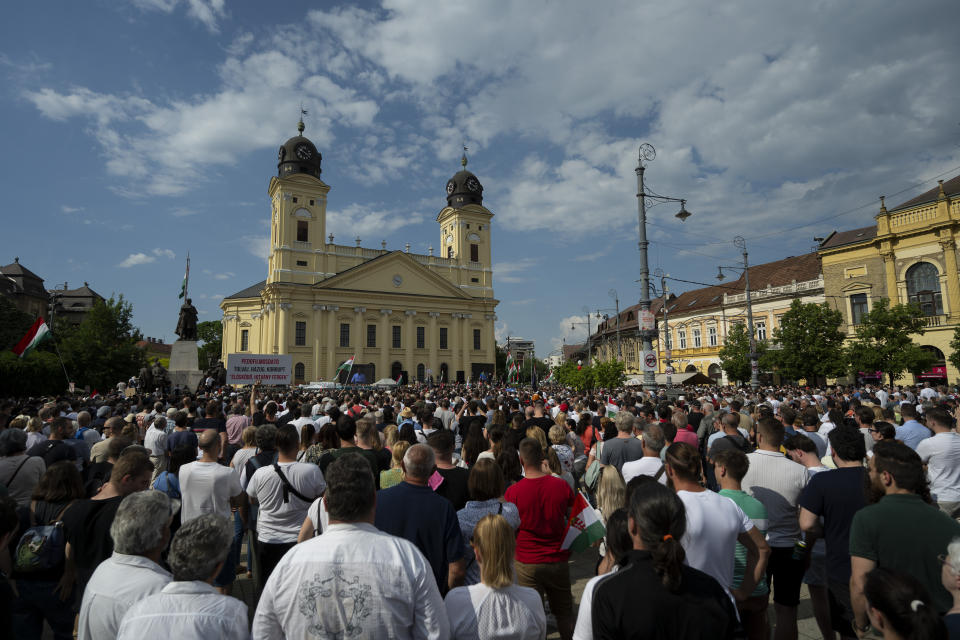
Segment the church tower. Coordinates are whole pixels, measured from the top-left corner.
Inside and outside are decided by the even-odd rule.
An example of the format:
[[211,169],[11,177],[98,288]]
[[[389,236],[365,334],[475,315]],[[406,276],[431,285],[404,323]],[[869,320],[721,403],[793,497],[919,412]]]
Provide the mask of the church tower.
[[287,140],[280,148],[278,154],[278,172],[276,177],[271,178],[268,190],[271,201],[271,227],[266,284],[283,283],[313,284],[325,276],[320,268],[322,254],[315,250],[324,248],[326,198],[330,188],[321,179],[321,154],[310,140],[302,135],[305,127],[301,119],[298,123],[298,135]]
[[467,271],[467,275],[461,278],[460,286],[475,297],[487,297],[492,295],[492,285],[491,220],[494,214],[484,207],[482,201],[483,187],[475,175],[466,169],[467,159],[465,153],[461,160],[462,168],[446,184],[447,206],[437,216],[441,234],[441,248],[440,257],[455,261],[456,265]]

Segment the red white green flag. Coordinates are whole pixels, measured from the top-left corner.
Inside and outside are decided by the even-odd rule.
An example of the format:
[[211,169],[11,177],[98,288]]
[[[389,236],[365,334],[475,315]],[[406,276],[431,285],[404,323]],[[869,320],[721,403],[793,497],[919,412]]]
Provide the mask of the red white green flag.
[[566,532],[560,550],[583,551],[605,536],[605,527],[599,518],[596,512],[586,499],[581,492],[577,492]]
[[339,366],[336,371],[334,375],[335,379],[337,377],[340,371],[345,370],[347,371],[347,375],[349,376],[349,373],[352,368],[356,356],[354,355]]
[[45,339],[51,337],[50,330],[42,318],[37,318],[34,323],[23,338],[13,347],[13,351],[17,356],[22,358],[35,348],[41,342]]

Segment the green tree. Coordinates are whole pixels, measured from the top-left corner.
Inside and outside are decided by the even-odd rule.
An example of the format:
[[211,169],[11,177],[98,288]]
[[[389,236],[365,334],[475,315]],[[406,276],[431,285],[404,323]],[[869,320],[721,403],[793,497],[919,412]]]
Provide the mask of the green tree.
[[594,385],[593,374],[592,368],[588,366],[583,366],[579,369],[576,363],[568,360],[554,369],[554,375],[558,384],[570,387],[580,391],[592,389]]
[[624,379],[624,362],[617,360],[612,360],[601,362],[593,366],[593,379],[596,387],[611,389],[620,386]]
[[61,351],[70,376],[80,387],[88,385],[92,388],[107,389],[137,373],[145,361],[144,353],[135,343],[142,338],[138,329],[132,325],[132,305],[121,295],[105,301],[98,300],[77,327],[69,327],[58,324],[57,331]]
[[934,356],[913,341],[912,334],[923,335],[925,328],[925,319],[919,306],[912,304],[899,304],[891,306],[888,298],[876,300],[870,312],[865,315],[855,329],[855,337],[846,350],[846,357],[852,373],[880,371],[888,374],[891,386],[898,375],[906,371],[917,374],[929,368],[935,360]]
[[35,320],[31,315],[19,310],[6,296],[0,296],[0,349],[10,349],[15,346],[30,328]]
[[[744,322],[736,322],[730,329],[718,354],[721,366],[729,378],[737,382],[742,383],[751,380],[750,343],[750,335]],[[765,341],[756,340],[756,349],[758,360],[758,366],[762,369],[770,368],[772,364],[768,351],[768,347]]]
[[839,329],[843,319],[841,311],[830,308],[827,304],[803,303],[794,299],[788,311],[783,314],[780,325],[774,332],[774,338],[781,348],[770,351],[771,361],[785,378],[795,381],[804,378],[812,385],[819,376],[831,377],[842,374],[846,369],[843,344],[846,336]]
[[954,334],[949,346],[952,351],[947,360],[955,367],[960,369],[960,325],[955,329]]
[[203,370],[209,367],[222,355],[222,322],[218,320],[206,321],[198,323],[197,328],[198,339],[201,343],[199,349],[200,361],[199,365]]

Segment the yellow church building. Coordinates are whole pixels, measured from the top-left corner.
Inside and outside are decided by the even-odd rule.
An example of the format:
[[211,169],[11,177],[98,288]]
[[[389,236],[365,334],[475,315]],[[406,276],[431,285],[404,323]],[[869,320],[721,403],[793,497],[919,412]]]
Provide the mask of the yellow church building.
[[[491,225],[493,213],[483,206],[483,187],[475,175],[466,169],[466,156],[462,160],[463,168],[446,183],[446,205],[436,216],[440,237],[440,254],[412,254],[408,243],[405,251],[364,248],[358,237],[354,246],[334,244],[333,234],[326,236],[326,204],[330,187],[321,180],[321,154],[304,134],[302,121],[297,134],[279,148],[277,176],[270,178],[268,190],[271,208],[270,240],[266,279],[223,299],[220,306],[223,312],[223,359],[232,353],[292,355],[294,384],[334,379],[338,365],[355,356],[352,372],[361,374],[368,383],[386,377],[405,380],[465,381],[495,374],[494,322],[496,306],[492,284]],[[346,382],[345,372],[341,372],[339,382]]]

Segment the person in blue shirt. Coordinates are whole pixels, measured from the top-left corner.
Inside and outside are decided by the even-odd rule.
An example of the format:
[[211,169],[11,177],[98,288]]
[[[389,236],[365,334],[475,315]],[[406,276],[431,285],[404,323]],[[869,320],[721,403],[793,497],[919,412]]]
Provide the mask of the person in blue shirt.
[[901,414],[905,422],[896,428],[896,438],[914,450],[921,441],[932,436],[932,431],[918,421],[918,414],[915,406],[909,403],[901,405]]

